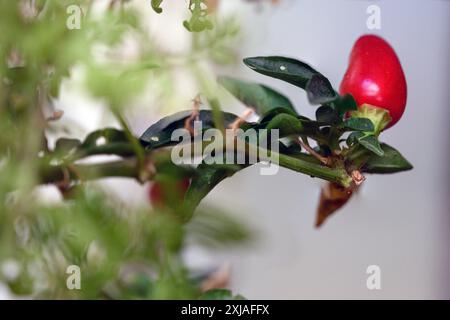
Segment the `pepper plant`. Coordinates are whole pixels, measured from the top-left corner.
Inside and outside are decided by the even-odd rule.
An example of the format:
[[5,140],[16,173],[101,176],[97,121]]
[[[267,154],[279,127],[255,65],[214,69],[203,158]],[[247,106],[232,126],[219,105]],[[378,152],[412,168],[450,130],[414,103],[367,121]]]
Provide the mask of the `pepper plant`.
[[[211,164],[205,159],[198,165],[177,164],[172,161],[171,151],[175,144],[171,136],[176,129],[189,129],[193,142],[200,133],[193,130],[195,120],[202,122],[202,130],[234,128],[245,132],[252,129],[279,130],[278,150],[265,150],[272,156],[277,152],[278,165],[328,182],[319,205],[317,226],[347,201],[352,193],[364,180],[364,174],[394,173],[411,169],[411,164],[394,148],[378,140],[390,119],[388,107],[366,101],[355,101],[351,91],[339,95],[325,76],[304,62],[287,57],[255,57],[243,59],[246,65],[261,74],[287,82],[304,90],[316,113],[314,120],[303,116],[286,96],[267,86],[230,77],[219,77],[214,82],[210,72],[194,59],[195,55],[189,56],[188,67],[196,76],[202,95],[187,110],[164,117],[152,125],[140,136],[133,133],[125,115],[127,103],[142,90],[147,71],[156,79],[171,67],[167,54],[145,46],[140,59],[128,64],[106,59],[100,62],[92,58],[90,50],[100,43],[111,49],[118,45],[126,31],[143,36],[136,13],[123,1],[112,0],[108,12],[99,20],[89,16],[90,1],[58,0],[18,1],[0,0],[0,76],[0,126],[0,263],[14,266],[13,272],[2,272],[1,279],[15,294],[51,298],[224,298],[243,298],[222,290],[209,291],[226,285],[209,274],[192,272],[183,261],[182,252],[191,241],[214,247],[239,243],[250,238],[248,229],[216,208],[197,208],[200,203],[218,184],[251,164]],[[61,132],[54,144],[48,143],[53,124],[63,115],[52,105],[60,91],[62,80],[67,78],[76,64],[84,68],[87,86],[93,97],[104,99],[120,128],[99,128],[80,140]],[[149,194],[155,205],[153,209],[143,208],[124,210],[124,205],[90,182],[111,177],[133,179],[143,184],[152,181],[156,187]],[[209,1],[189,1],[190,18],[183,23],[187,31],[227,37],[235,33],[226,29],[203,7]],[[260,117],[257,122],[248,122],[245,117],[223,111],[217,89],[221,85]],[[207,57],[224,62],[225,44],[196,35],[193,47]],[[66,28],[67,6],[77,4],[87,12],[82,29],[73,31]],[[43,185],[56,187],[64,200],[57,204],[40,203],[33,195],[33,189]],[[68,290],[66,269],[73,264],[81,269],[82,287],[78,290]],[[114,155],[116,160],[92,163],[84,160],[97,155]],[[235,151],[248,157],[256,148],[248,143],[245,148]],[[161,13],[161,1],[150,1],[154,11]],[[202,109],[202,101],[209,107]],[[203,141],[202,149],[209,146]]]

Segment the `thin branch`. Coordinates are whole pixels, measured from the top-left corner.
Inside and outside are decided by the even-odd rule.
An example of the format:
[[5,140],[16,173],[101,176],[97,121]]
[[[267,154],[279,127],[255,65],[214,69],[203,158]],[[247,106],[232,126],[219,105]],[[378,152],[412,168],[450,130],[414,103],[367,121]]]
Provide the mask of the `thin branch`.
[[300,145],[309,153],[316,158],[321,162],[326,165],[329,165],[329,159],[326,157],[324,157],[318,153],[312,148],[310,146],[308,142],[307,143],[307,138],[302,138],[302,140],[297,140]]

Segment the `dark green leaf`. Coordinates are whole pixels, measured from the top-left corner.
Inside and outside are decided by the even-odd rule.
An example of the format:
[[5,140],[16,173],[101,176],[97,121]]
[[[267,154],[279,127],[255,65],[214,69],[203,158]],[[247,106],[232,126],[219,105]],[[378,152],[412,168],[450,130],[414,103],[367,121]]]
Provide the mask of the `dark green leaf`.
[[63,138],[59,138],[56,142],[54,151],[61,154],[67,154],[71,151],[76,149],[77,148],[81,145],[81,141],[77,139]]
[[336,124],[341,122],[342,121],[337,112],[332,108],[328,106],[320,106],[316,111],[316,118],[318,122],[328,124]]
[[303,128],[302,121],[296,117],[289,114],[279,114],[270,120],[266,127],[267,130],[279,129],[279,137],[284,137],[295,134],[299,135],[303,133]]
[[89,134],[82,143],[81,148],[86,148],[96,146],[98,143],[99,139],[104,138],[104,144],[115,142],[116,143],[121,142],[128,143],[128,139],[123,131],[113,128],[105,128],[103,129],[97,130]]
[[331,104],[341,117],[343,117],[344,116],[346,112],[350,111],[357,110],[357,104],[355,100],[352,95],[348,94],[347,94],[343,96],[340,96],[334,101]]
[[243,165],[214,164],[210,165],[203,163],[197,167],[196,174],[192,179],[189,188],[186,193],[184,201],[186,210],[185,211],[186,217],[185,215],[186,221],[190,219],[195,209],[206,195],[217,185],[226,178],[231,176],[238,171],[246,167]]
[[384,152],[384,156],[380,156],[372,154],[369,158],[365,164],[362,169],[362,172],[383,174],[384,173],[393,173],[410,170],[414,167],[405,159],[398,150],[382,142],[381,147]]
[[359,143],[367,149],[379,156],[383,156],[384,152],[380,145],[380,144],[377,138],[373,135],[368,135],[362,137],[358,139]]
[[350,146],[354,144],[359,142],[359,138],[363,137],[364,135],[365,134],[359,131],[354,131],[356,132],[353,132],[348,136],[346,141],[348,146]]
[[[177,144],[178,142],[171,139],[173,130],[184,128],[186,119],[188,119],[191,115],[192,111],[182,111],[163,118],[151,126],[144,132],[140,138],[140,140],[146,147],[150,149]],[[215,128],[213,113],[211,110],[199,110],[199,119],[202,123],[202,129],[206,130],[211,128]],[[226,112],[222,112],[225,127],[230,125],[237,117],[236,115]]]
[[269,111],[276,108],[283,108],[295,112],[295,110],[288,98],[276,91],[264,85],[242,81],[231,77],[219,77],[219,83],[223,86],[238,99],[248,106],[254,108],[259,115],[265,114]]
[[299,87],[305,89],[309,80],[316,74],[320,74],[315,69],[304,63],[295,59],[277,56],[269,56],[267,57],[255,57],[245,58],[243,61],[246,65],[255,71],[262,74],[285,81]]
[[352,117],[345,120],[343,125],[347,128],[351,130],[361,131],[368,132],[373,132],[374,130],[374,126],[371,120],[366,118],[365,118]]
[[337,98],[337,95],[328,79],[323,76],[324,75],[318,74],[314,74],[308,82],[305,89],[307,93],[308,98],[311,104],[324,104],[329,103],[333,101]]
[[280,114],[287,114],[298,117],[297,113],[288,109],[281,107],[277,108],[274,108],[263,114],[260,118],[258,122],[261,123],[267,123],[271,120],[276,116]]

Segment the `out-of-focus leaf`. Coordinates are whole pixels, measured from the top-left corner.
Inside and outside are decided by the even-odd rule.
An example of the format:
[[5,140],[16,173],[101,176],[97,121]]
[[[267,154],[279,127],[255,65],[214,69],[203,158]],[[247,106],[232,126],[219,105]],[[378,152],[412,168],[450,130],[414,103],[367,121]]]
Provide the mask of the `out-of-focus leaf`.
[[73,150],[75,150],[81,145],[81,141],[77,139],[63,138],[61,138],[56,141],[55,148],[55,152],[62,154],[67,154]]
[[244,296],[238,295],[233,295],[231,291],[226,289],[213,289],[207,291],[201,295],[198,299],[201,300],[245,300]]
[[151,0],[151,5],[153,9],[156,13],[162,13],[162,11],[163,11],[161,7],[160,7],[162,2],[164,1],[162,0]]
[[185,227],[186,230],[192,239],[201,244],[213,247],[222,247],[238,243],[241,244],[250,240],[251,238],[251,232],[242,221],[238,220],[230,215],[219,211],[213,208],[208,208],[205,210],[199,210],[193,217]]
[[264,85],[260,84],[247,82],[230,77],[219,77],[218,81],[223,86],[232,94],[246,105],[255,109],[256,113],[260,115],[266,114],[269,111],[276,108],[280,108],[287,109],[295,113],[295,110],[292,104],[288,98],[276,91]]

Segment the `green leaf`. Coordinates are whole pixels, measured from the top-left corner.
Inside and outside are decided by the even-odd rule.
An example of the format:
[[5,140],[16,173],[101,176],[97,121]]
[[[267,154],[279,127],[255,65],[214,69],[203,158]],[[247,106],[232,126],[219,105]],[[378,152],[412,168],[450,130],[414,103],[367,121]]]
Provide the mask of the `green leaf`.
[[191,220],[185,226],[186,232],[191,235],[191,240],[199,244],[213,248],[217,248],[224,247],[235,244],[242,244],[245,242],[249,242],[252,238],[251,231],[244,222],[229,214],[207,206],[206,208],[198,210]]
[[295,112],[295,110],[292,104],[288,98],[276,91],[264,85],[242,81],[231,77],[219,77],[218,81],[223,86],[232,94],[246,105],[255,109],[256,113],[260,115],[265,114],[269,111],[276,108],[283,108]]
[[209,290],[202,294],[199,298],[199,300],[245,300],[244,296],[238,295],[233,295],[231,291],[226,289],[211,289],[213,290]]
[[316,119],[319,123],[332,124],[337,124],[341,122],[342,120],[338,113],[332,107],[328,106],[320,106],[316,111]]
[[277,56],[269,56],[267,57],[253,57],[245,58],[243,61],[246,65],[255,71],[262,74],[285,81],[301,88],[305,89],[310,79],[315,75],[320,73],[308,65],[300,61],[295,59]]
[[67,154],[71,152],[72,150],[76,150],[81,144],[81,141],[77,139],[65,138],[61,138],[56,141],[54,152],[61,154]]
[[331,105],[338,113],[340,117],[342,117],[349,111],[353,111],[358,109],[357,104],[355,100],[351,94],[346,94],[343,96],[339,96],[336,100],[331,103]]
[[162,8],[160,6],[163,1],[164,0],[151,0],[151,5],[153,9],[156,13],[162,13]]
[[279,129],[279,138],[284,137],[295,134],[299,135],[303,133],[303,126],[301,120],[294,116],[287,114],[277,114],[274,118],[272,118],[265,128],[268,130]]
[[380,144],[377,138],[373,135],[366,135],[358,139],[358,142],[367,149],[379,156],[383,156],[384,152],[380,145]]
[[270,122],[274,117],[280,114],[288,114],[297,117],[299,117],[297,113],[294,111],[292,111],[283,107],[277,107],[279,108],[274,108],[263,114],[260,118],[258,122],[261,123],[261,124]]
[[113,128],[105,128],[103,129],[97,130],[90,133],[85,139],[80,147],[82,148],[86,148],[90,147],[97,146],[99,139],[103,138],[105,144],[115,142],[115,143],[120,142],[128,142],[128,138],[127,138],[125,133],[121,130]]
[[307,92],[307,96],[311,104],[324,104],[329,103],[333,101],[337,98],[337,95],[331,84],[327,78],[320,74],[314,74],[308,82],[305,89]]
[[348,146],[350,146],[356,143],[359,143],[359,138],[362,138],[364,135],[364,133],[359,131],[354,131],[347,137],[346,142]]
[[345,127],[351,130],[361,131],[368,132],[373,132],[374,130],[374,126],[371,120],[366,118],[351,117],[351,118],[346,119],[343,124]]
[[226,178],[231,176],[240,170],[246,167],[245,165],[214,164],[210,165],[203,163],[197,167],[196,174],[192,179],[189,187],[185,195],[184,203],[186,208],[185,215],[186,221],[191,218],[194,211],[204,197],[206,197],[213,188]]
[[[152,149],[160,147],[173,145],[179,143],[176,141],[172,141],[172,132],[177,129],[184,128],[186,119],[190,117],[193,111],[182,111],[160,119],[159,121],[152,125],[141,135],[140,139],[141,143],[149,149]],[[215,128],[214,116],[212,110],[199,110],[198,120],[202,122],[202,129],[206,130],[211,128]],[[222,112],[225,127],[230,125],[237,117],[236,115],[226,112]]]
[[399,151],[392,147],[382,142],[381,147],[384,152],[384,156],[380,156],[372,154],[362,168],[363,172],[371,173],[384,174],[393,173],[410,170],[414,167],[403,157]]
[[183,21],[183,25],[189,32],[200,32],[205,30],[209,30],[213,29],[213,24],[208,18],[208,10],[206,6],[205,8],[203,0],[191,0],[189,3],[189,9],[191,12],[191,19]]

